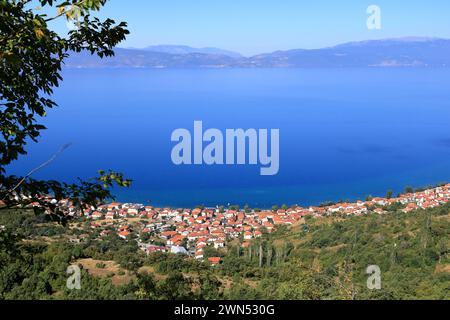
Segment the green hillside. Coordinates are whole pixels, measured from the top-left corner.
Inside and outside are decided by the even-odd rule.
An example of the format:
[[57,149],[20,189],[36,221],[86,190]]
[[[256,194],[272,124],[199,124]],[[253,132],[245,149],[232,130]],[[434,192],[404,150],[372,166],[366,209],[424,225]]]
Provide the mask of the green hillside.
[[[450,224],[449,206],[408,214],[392,212],[385,215],[372,215],[339,219],[333,217],[316,220],[310,219],[303,225],[290,229],[279,230],[261,242],[262,250],[257,242],[254,246],[251,260],[248,251],[241,257],[227,257],[223,268],[258,281],[258,287],[249,290],[243,286],[234,290],[232,297],[237,298],[239,290],[243,290],[248,297],[278,299],[450,299]],[[381,270],[382,290],[368,290],[366,268],[370,265],[378,265]],[[260,258],[260,249],[262,253],[262,262]]]
[[[450,204],[438,208],[418,211],[406,214],[393,210],[384,215],[371,214],[359,217],[331,217],[316,219],[308,218],[304,223],[287,228],[281,227],[271,234],[264,233],[262,238],[255,240],[246,248],[242,248],[238,240],[229,243],[227,251],[219,251],[212,248],[205,248],[205,256],[222,256],[222,264],[214,267],[184,256],[155,253],[148,256],[141,252],[134,241],[124,242],[112,233],[99,242],[91,231],[75,228],[73,223],[62,226],[22,211],[2,213],[0,223],[4,227],[0,234],[0,299],[252,299],[450,299]],[[66,270],[70,264],[82,265],[81,290],[69,290],[66,286],[67,277]],[[378,265],[381,271],[381,290],[368,290],[366,283],[369,276],[365,269],[370,265]],[[86,232],[86,241],[79,243],[70,243],[71,235]]]

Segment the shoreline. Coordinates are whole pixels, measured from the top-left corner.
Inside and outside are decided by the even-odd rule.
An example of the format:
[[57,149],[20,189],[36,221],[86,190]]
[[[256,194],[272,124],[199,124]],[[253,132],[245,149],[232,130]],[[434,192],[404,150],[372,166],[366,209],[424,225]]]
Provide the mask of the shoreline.
[[[207,246],[217,250],[228,247],[229,243],[236,239],[240,239],[242,248],[248,247],[252,240],[260,238],[266,233],[271,233],[275,231],[281,226],[307,225],[307,218],[318,219],[329,217],[336,217],[340,218],[373,215],[387,215],[394,211],[406,214],[419,210],[435,208],[446,205],[450,200],[450,183],[423,190],[406,190],[411,192],[402,194],[396,197],[376,198],[368,198],[364,201],[333,203],[317,207],[312,206],[308,207],[292,206],[274,207],[270,210],[243,208],[236,206],[212,208],[201,207],[189,208],[161,208],[133,203],[121,203],[115,202],[78,212],[67,200],[59,205],[68,209],[72,217],[86,219],[91,229],[98,230],[100,238],[107,236],[113,232],[124,241],[136,241],[141,249],[148,254],[155,252],[168,252],[190,256],[197,260],[205,261],[204,250]],[[220,264],[220,257],[214,257],[214,264]],[[73,241],[83,241],[77,238]]]
[[[174,199],[178,198],[179,194],[185,194],[186,190],[178,189],[167,191],[154,190],[142,191],[129,191],[125,189],[119,194],[114,194],[115,199],[109,202],[117,202],[122,203],[173,209],[180,208],[191,208],[202,207],[210,209],[214,209],[222,207],[238,206],[242,208],[247,206],[253,209],[270,210],[275,206],[300,207],[320,207],[325,205],[343,203],[355,203],[359,201],[365,201],[366,197],[379,198],[384,198],[389,191],[393,192],[393,198],[406,193],[406,188],[411,188],[414,192],[418,192],[450,184],[446,182],[439,182],[441,183],[430,184],[426,186],[417,187],[407,186],[402,191],[398,192],[392,189],[387,189],[381,196],[381,192],[373,193],[368,193],[364,196],[356,195],[341,197],[337,196],[334,200],[329,198],[324,200],[294,201],[286,201],[274,202],[263,204],[253,201],[242,201],[244,200],[219,202],[207,201],[198,201],[194,204],[182,204],[189,201],[182,200],[177,202],[176,200],[164,200],[154,201],[149,198],[143,201],[139,199],[147,198],[143,194],[148,195],[161,193],[163,195],[173,193],[168,198]],[[239,189],[233,188],[224,188],[216,189],[215,194],[225,194],[234,191],[238,193],[246,190],[255,197],[269,195],[271,195],[278,190],[296,190],[297,186],[288,187],[261,189],[257,190],[250,188]],[[212,189],[204,188],[194,190],[198,193],[210,193]],[[301,199],[301,195],[297,197]]]

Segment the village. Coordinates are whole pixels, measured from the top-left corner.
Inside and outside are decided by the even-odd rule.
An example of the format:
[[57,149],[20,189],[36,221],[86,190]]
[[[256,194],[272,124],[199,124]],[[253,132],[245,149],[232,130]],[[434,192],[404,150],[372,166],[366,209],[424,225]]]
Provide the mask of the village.
[[[248,247],[253,239],[261,238],[264,233],[271,233],[278,227],[283,225],[288,226],[304,223],[305,218],[309,217],[318,219],[329,216],[359,216],[369,214],[388,214],[386,208],[396,204],[404,214],[414,210],[438,207],[450,201],[450,183],[438,187],[401,195],[393,198],[373,198],[352,203],[341,203],[305,208],[298,206],[287,208],[275,208],[268,210],[229,208],[203,208],[185,209],[159,208],[137,204],[115,202],[86,210],[80,217],[73,206],[66,201],[60,201],[58,205],[67,207],[70,215],[85,219],[91,229],[98,231],[100,237],[104,237],[113,232],[124,241],[137,241],[140,249],[146,253],[163,252],[188,255],[202,262],[205,258],[204,253],[205,248],[210,247],[219,250],[226,247],[229,242],[235,239],[239,239],[242,247]],[[208,257],[209,264],[216,265],[220,263],[220,257]],[[71,240],[72,242],[82,241],[82,236]]]

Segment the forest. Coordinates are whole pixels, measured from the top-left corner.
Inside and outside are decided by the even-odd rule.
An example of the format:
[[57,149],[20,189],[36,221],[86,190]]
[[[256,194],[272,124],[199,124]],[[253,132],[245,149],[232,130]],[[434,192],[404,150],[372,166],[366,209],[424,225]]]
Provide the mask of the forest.
[[[156,253],[147,255],[140,251],[135,241],[124,242],[114,232],[101,240],[96,239],[95,233],[80,243],[69,243],[66,236],[77,232],[70,224],[64,225],[51,221],[45,216],[22,210],[4,212],[0,217],[0,225],[4,226],[0,234],[0,299],[106,299],[170,300],[187,299],[204,300],[231,299],[317,300],[332,299],[344,300],[389,299],[450,299],[450,204],[438,208],[416,211],[406,214],[394,207],[385,215],[371,214],[358,217],[345,217],[307,218],[305,222],[291,227],[282,226],[272,233],[265,233],[246,247],[242,248],[242,239],[230,240],[226,249],[217,250],[212,247],[205,248],[205,257],[222,256],[222,263],[216,267],[183,255]],[[381,273],[381,290],[368,290],[366,269],[371,265],[379,266]],[[67,269],[71,265],[78,265],[81,270],[81,290],[69,290],[66,284],[68,278]]]

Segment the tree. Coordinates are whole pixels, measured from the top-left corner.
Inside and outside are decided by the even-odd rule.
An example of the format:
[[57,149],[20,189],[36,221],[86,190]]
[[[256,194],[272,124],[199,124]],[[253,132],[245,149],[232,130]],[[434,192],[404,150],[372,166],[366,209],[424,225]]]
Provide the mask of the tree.
[[205,258],[216,257],[223,257],[223,254],[218,250],[212,246],[206,246],[203,251],[203,254]]
[[154,278],[153,275],[143,272],[145,273],[139,273],[135,276],[137,276],[137,280],[138,288],[139,288],[136,293],[137,297],[142,300],[152,300],[156,298],[157,297],[156,288],[156,283]]
[[413,187],[409,186],[408,185],[405,189],[405,193],[409,193],[407,194],[411,193],[414,193],[414,191]]
[[204,300],[216,300],[220,298],[221,298],[220,286],[221,288],[222,283],[217,279],[218,278],[209,272],[206,273],[201,273],[198,280],[200,292],[198,294],[199,299]]
[[[129,186],[131,181],[124,178],[122,174],[111,171],[99,171],[97,177],[87,181],[80,180],[76,183],[68,184],[55,181],[38,181],[31,178],[33,173],[52,162],[58,154],[64,151],[69,145],[62,146],[58,152],[46,162],[23,177],[7,176],[5,167],[26,153],[27,142],[32,141],[37,142],[42,131],[46,129],[39,121],[57,104],[51,98],[54,89],[62,79],[61,67],[70,53],[87,51],[101,58],[114,55],[113,49],[129,33],[125,22],[117,23],[109,18],[103,21],[90,15],[101,9],[107,0],[74,0],[68,1],[46,0],[0,0],[0,86],[0,191],[1,209],[27,206],[32,203],[40,203],[36,213],[46,212],[61,219],[65,216],[61,209],[42,195],[52,195],[56,200],[69,199],[80,210],[113,197],[108,189],[115,184],[119,186]],[[64,18],[74,23],[76,28],[63,37],[50,29],[49,22]],[[54,8],[55,14],[50,17],[42,12],[43,8],[49,9]],[[36,8],[36,1],[40,4],[41,8]]]
[[259,254],[258,252],[259,260],[259,267],[261,268],[263,265],[263,260],[264,256],[263,247],[261,243],[259,245]]
[[171,272],[165,280],[159,283],[157,288],[159,295],[163,298],[167,300],[185,300],[191,297],[191,281],[183,276],[183,274],[179,272]]
[[386,194],[386,198],[389,199],[391,199],[393,196],[393,191],[392,190],[388,190]]

